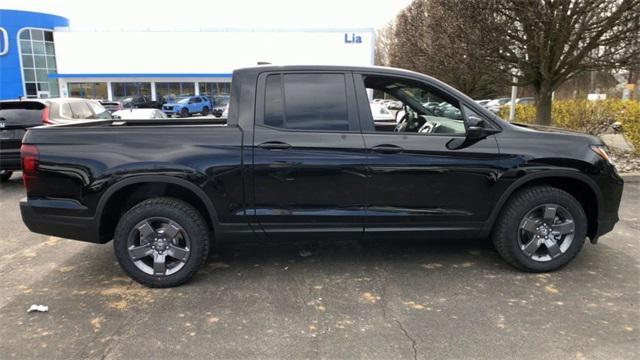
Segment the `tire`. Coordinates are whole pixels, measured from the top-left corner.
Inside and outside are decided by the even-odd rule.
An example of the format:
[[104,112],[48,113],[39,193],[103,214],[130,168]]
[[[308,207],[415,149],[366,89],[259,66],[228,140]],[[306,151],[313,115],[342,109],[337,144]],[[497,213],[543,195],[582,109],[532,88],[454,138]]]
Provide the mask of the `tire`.
[[0,170],[0,180],[1,182],[5,182],[9,180],[11,177],[13,173],[13,171],[9,170]]
[[[121,217],[115,230],[114,247],[116,257],[121,267],[132,279],[145,286],[156,288],[174,287],[185,283],[191,279],[208,257],[210,244],[209,231],[205,221],[199,212],[192,206],[178,199],[163,197],[145,200],[129,210]],[[143,233],[144,223],[154,225],[161,224],[165,220],[175,225],[174,229],[179,229],[174,239],[168,239],[170,233],[166,227],[153,232],[148,232],[146,239],[151,240],[143,244]],[[134,260],[132,250],[144,248],[145,253],[138,260]],[[156,263],[164,263],[164,274],[156,273]],[[171,251],[179,248],[184,260],[179,260]],[[183,242],[187,245],[180,245],[177,241]],[[160,251],[158,244],[164,245]],[[161,242],[155,241],[159,237]],[[162,239],[163,234],[167,237]]]
[[180,117],[184,118],[189,117],[190,114],[189,113],[188,109],[184,108],[182,109],[181,109],[180,113]]
[[565,266],[575,258],[583,246],[587,230],[587,218],[581,204],[570,194],[560,189],[549,186],[535,186],[521,189],[511,197],[502,210],[496,224],[492,235],[494,246],[503,259],[511,265],[520,270],[528,272],[547,272],[557,270]]
[[204,107],[201,113],[202,116],[208,116],[209,114],[209,109],[208,107]]

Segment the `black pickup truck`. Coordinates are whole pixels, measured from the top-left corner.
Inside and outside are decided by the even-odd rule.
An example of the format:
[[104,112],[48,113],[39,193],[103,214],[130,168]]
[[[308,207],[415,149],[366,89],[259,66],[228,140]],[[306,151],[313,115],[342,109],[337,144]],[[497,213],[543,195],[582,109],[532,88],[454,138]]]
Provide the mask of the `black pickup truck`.
[[[237,70],[233,75],[228,124],[220,125],[201,120],[153,120],[101,121],[30,129],[25,136],[22,151],[23,179],[28,196],[20,203],[23,220],[33,232],[97,243],[114,240],[114,250],[123,269],[135,280],[152,287],[176,286],[188,280],[206,259],[213,240],[303,238],[333,239],[340,237],[422,238],[491,237],[501,257],[520,270],[534,272],[553,271],[567,264],[578,254],[588,236],[593,243],[616,224],[623,183],[608,158],[605,147],[597,137],[548,129],[544,131],[505,122],[458,91],[431,77],[403,70],[373,67],[299,66],[264,66]],[[403,103],[396,127],[376,128],[372,117],[369,94],[383,93]],[[433,111],[432,103],[443,105],[446,111]]]

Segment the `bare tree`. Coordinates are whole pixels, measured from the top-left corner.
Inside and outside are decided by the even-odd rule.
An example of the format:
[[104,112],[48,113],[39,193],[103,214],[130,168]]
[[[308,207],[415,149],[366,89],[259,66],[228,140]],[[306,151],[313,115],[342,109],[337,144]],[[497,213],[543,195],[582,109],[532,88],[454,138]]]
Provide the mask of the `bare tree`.
[[[485,35],[482,42],[488,58],[499,68],[506,72],[516,70],[517,86],[532,85],[535,90],[537,104],[536,121],[541,124],[550,124],[552,93],[564,82],[584,72],[627,67],[640,62],[640,53],[637,46],[640,23],[640,0],[467,0],[465,8],[460,13],[460,17],[468,20],[477,19],[470,25],[480,27]],[[458,0],[453,0],[448,3],[454,3]]]
[[506,90],[507,78],[502,71],[496,69],[488,63],[479,40],[483,35],[478,28],[470,25],[457,16],[457,8],[466,6],[466,2],[459,0],[415,0],[397,16],[389,51],[389,65],[400,67],[431,75],[444,81],[475,98],[485,98],[503,94]]
[[[453,85],[472,96],[499,91],[501,83],[534,87],[537,105],[536,119],[539,124],[550,124],[552,94],[561,84],[585,72],[621,68],[635,69],[640,61],[640,0],[415,0],[397,16],[389,57],[390,64],[433,75]],[[512,74],[517,77],[512,82]]]
[[393,40],[394,24],[392,21],[376,31],[375,54],[375,65],[384,66],[389,66],[389,58],[392,44]]

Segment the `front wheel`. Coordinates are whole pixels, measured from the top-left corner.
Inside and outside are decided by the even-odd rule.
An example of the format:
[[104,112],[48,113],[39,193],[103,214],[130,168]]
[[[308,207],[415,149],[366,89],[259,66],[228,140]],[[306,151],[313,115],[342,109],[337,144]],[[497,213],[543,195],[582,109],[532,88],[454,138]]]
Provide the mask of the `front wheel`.
[[180,111],[180,116],[183,118],[185,118],[189,116],[190,115],[188,109],[184,108]]
[[570,194],[562,190],[548,186],[536,186],[521,190],[514,195],[505,206],[496,224],[493,234],[493,241],[497,251],[508,263],[521,270],[531,272],[541,272],[552,271],[562,268],[575,258],[583,246],[587,229],[587,219],[581,204]]
[[116,228],[114,239],[114,247],[116,256],[120,265],[127,274],[139,283],[151,287],[170,287],[180,285],[188,281],[197,271],[207,258],[209,250],[209,234],[206,223],[199,212],[190,205],[180,200],[172,198],[151,198],[133,207],[122,216]]

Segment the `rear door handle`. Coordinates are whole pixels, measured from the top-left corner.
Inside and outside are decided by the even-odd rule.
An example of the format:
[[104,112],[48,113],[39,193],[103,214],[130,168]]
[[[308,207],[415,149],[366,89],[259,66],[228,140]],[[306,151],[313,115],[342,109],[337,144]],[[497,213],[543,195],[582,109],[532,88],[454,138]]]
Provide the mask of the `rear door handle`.
[[371,149],[375,152],[385,154],[393,154],[401,152],[405,150],[401,147],[396,145],[388,144],[382,144],[380,145],[375,146]]
[[284,142],[276,141],[267,141],[269,142],[265,142],[258,145],[259,148],[270,150],[284,150],[288,149],[292,147],[290,144]]

